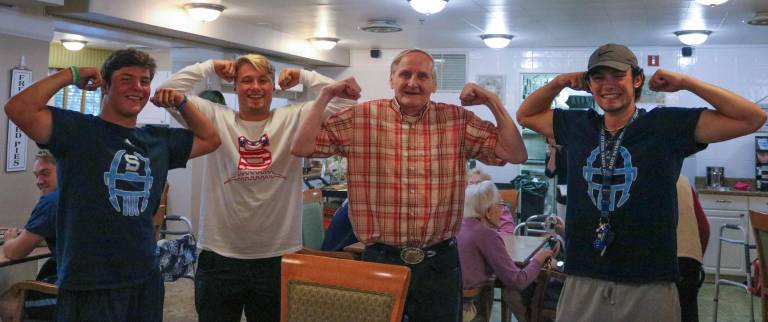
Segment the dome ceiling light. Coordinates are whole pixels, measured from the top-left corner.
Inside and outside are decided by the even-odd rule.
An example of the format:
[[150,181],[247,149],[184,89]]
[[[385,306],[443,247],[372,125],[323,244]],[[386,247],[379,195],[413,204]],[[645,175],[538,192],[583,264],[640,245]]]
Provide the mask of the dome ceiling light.
[[509,34],[484,34],[479,36],[483,41],[488,48],[499,49],[504,48],[508,46],[514,36]]
[[678,38],[680,42],[689,46],[696,46],[704,43],[708,38],[712,31],[706,30],[684,30],[680,31],[673,32]]
[[191,3],[186,3],[183,7],[187,12],[190,18],[198,21],[205,22],[210,22],[216,20],[225,9],[223,5],[208,3],[201,3],[193,2]]

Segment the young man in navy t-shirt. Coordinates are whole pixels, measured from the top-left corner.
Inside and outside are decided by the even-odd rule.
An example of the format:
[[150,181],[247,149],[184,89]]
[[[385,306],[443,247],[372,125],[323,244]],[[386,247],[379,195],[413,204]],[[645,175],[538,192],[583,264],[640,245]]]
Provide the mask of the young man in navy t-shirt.
[[[177,108],[189,126],[189,130],[154,127],[136,128],[137,116],[150,98],[150,84],[155,68],[154,60],[144,52],[129,49],[116,51],[104,62],[100,74],[97,68],[68,68],[39,81],[9,100],[5,107],[9,119],[38,144],[48,146],[58,161],[59,207],[56,220],[59,299],[57,307],[57,321],[162,321],[163,287],[157,265],[152,218],[157,208],[168,170],[185,166],[187,160],[212,151],[221,143],[210,122],[188,103],[183,94],[170,90],[159,90],[153,99],[156,105]],[[104,92],[102,110],[98,117],[46,106],[46,102],[60,89],[71,84],[86,90],[93,90],[100,86]]]
[[[587,71],[563,74],[529,96],[522,104],[516,115],[520,124],[555,140],[568,150],[568,189],[566,235],[566,273],[570,274],[562,292],[557,313],[558,321],[680,321],[680,309],[675,282],[678,278],[675,236],[677,219],[676,183],[684,158],[705,148],[708,143],[723,141],[754,132],[764,124],[766,116],[758,106],[733,93],[689,76],[660,69],[656,71],[649,82],[651,90],[668,92],[689,91],[711,104],[715,109],[657,108],[648,111],[638,109],[635,104],[642,91],[644,76],[634,54],[624,45],[608,44],[597,49],[590,57]],[[566,87],[589,91],[603,112],[549,109],[556,95]]]

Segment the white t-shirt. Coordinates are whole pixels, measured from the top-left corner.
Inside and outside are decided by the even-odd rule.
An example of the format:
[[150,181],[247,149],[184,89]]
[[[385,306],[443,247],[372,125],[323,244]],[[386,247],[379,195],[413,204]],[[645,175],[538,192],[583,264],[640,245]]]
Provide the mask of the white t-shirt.
[[[262,121],[245,121],[239,118],[237,112],[226,106],[216,104],[196,96],[188,96],[194,105],[211,120],[223,143],[217,150],[207,155],[204,168],[198,247],[232,258],[249,259],[274,257],[302,249],[302,178],[301,159],[290,154],[291,142],[300,125],[301,114],[312,106],[312,102],[295,104],[272,110],[270,117]],[[160,87],[187,92],[206,77],[217,77],[211,60],[183,68]],[[334,80],[313,72],[301,70],[300,83],[315,93]],[[354,105],[355,101],[338,99],[331,100],[326,110],[326,116]],[[172,116],[181,122],[180,114],[173,112]]]

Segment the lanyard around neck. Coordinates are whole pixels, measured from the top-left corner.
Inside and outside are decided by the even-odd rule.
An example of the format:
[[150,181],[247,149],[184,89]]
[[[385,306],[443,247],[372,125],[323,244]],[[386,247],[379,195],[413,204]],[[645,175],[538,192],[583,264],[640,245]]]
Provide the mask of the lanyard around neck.
[[600,167],[602,178],[602,183],[600,191],[600,204],[598,207],[601,213],[601,221],[607,221],[608,216],[610,216],[610,203],[612,191],[611,187],[612,185],[613,171],[618,154],[619,149],[627,129],[638,116],[638,111],[636,108],[629,122],[620,130],[620,132],[611,151],[607,151],[607,131],[604,126],[601,127],[600,136],[600,153],[601,163]]

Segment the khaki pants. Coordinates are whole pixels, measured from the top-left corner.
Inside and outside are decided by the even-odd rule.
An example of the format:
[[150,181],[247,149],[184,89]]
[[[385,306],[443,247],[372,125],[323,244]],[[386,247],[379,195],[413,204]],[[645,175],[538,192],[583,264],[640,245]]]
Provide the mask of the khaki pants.
[[677,289],[675,284],[671,282],[663,282],[644,284],[633,284],[619,283],[577,276],[569,276],[565,282],[557,307],[557,322],[680,322],[680,307]]

